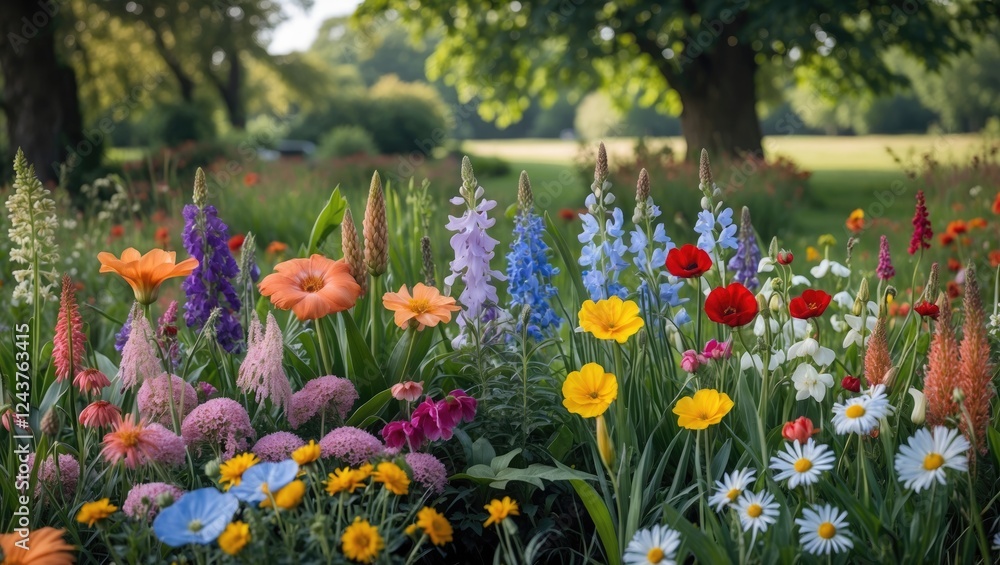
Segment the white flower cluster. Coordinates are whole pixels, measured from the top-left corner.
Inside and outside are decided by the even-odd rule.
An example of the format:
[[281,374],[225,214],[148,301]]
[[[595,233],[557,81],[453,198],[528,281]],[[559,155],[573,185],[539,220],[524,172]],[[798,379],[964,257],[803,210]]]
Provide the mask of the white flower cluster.
[[55,211],[55,203],[35,175],[33,167],[28,164],[23,152],[19,150],[16,156],[14,166],[15,172],[14,191],[5,204],[9,212],[10,226],[8,234],[11,243],[10,262],[27,266],[12,272],[17,283],[13,292],[13,300],[18,301],[23,299],[31,305],[34,300],[34,285],[38,282],[41,300],[55,300],[54,290],[60,281],[55,268],[59,258],[55,241],[55,232],[59,225]]
[[[139,212],[139,204],[135,203],[129,206],[127,191],[116,175],[97,179],[90,185],[84,185],[80,191],[92,202],[100,202],[97,219],[102,222],[116,220],[127,212]],[[107,199],[102,198],[102,194],[106,193],[110,188],[111,196]]]

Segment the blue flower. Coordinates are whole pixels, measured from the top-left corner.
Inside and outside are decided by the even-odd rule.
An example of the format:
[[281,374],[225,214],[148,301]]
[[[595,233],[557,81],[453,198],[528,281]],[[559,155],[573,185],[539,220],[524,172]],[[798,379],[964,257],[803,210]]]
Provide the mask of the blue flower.
[[252,504],[257,504],[266,499],[269,493],[274,493],[293,481],[299,472],[299,466],[295,461],[287,460],[275,463],[269,462],[256,464],[243,473],[240,484],[230,489],[230,493],[240,500]]
[[212,487],[208,487],[186,493],[176,502],[161,511],[154,520],[153,530],[159,540],[173,548],[190,543],[204,545],[214,542],[231,521],[239,506],[238,498],[229,493],[223,493]]
[[[712,254],[716,245],[722,248],[737,249],[738,243],[736,237],[737,227],[732,221],[733,212],[731,208],[726,208],[716,217],[710,210],[702,210],[699,214],[694,230],[699,236],[697,247]],[[714,236],[716,225],[718,225],[718,237]]]
[[[532,206],[516,215],[515,236],[507,256],[507,272],[510,300],[510,310],[514,311],[517,306],[530,308],[527,329],[528,334],[535,339],[541,339],[545,330],[549,328],[558,328],[562,320],[551,307],[550,301],[557,291],[551,283],[551,278],[560,272],[550,264],[548,258],[549,249],[543,239],[544,229],[542,218],[535,214]],[[522,329],[519,322],[518,330]]]

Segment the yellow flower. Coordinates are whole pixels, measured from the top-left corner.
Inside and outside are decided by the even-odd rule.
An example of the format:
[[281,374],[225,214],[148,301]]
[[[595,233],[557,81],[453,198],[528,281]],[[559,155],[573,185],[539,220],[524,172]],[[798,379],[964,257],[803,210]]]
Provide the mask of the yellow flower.
[[291,453],[291,457],[300,467],[318,460],[321,454],[321,448],[313,439],[308,444],[297,449]]
[[[835,246],[837,242],[833,235],[829,234],[824,234],[819,236],[817,242],[820,247],[830,247]],[[862,217],[863,219],[863,212]]]
[[619,343],[624,343],[644,326],[644,322],[639,315],[639,306],[633,301],[622,301],[617,295],[610,298],[598,301],[586,300],[583,304],[578,315],[581,327],[599,339],[608,340],[615,340]]
[[493,524],[499,524],[505,520],[508,516],[515,516],[519,515],[519,507],[517,502],[513,500],[507,495],[502,500],[494,499],[488,504],[484,506],[490,516],[484,523],[484,527],[488,527]]
[[370,463],[366,463],[362,465],[356,470],[360,473],[360,480],[365,480],[372,476],[374,472],[374,466]]
[[248,544],[251,539],[249,525],[241,521],[236,521],[229,524],[217,540],[220,547],[224,552],[230,555],[236,555]]
[[380,462],[373,474],[373,479],[384,484],[386,489],[397,495],[407,495],[410,480],[404,470],[394,463],[390,462]]
[[252,453],[244,453],[235,456],[221,465],[219,470],[220,474],[220,482],[223,486],[224,490],[229,490],[232,486],[236,486],[240,484],[243,473],[261,461]]
[[379,553],[384,547],[384,541],[377,528],[373,526],[366,520],[356,517],[353,523],[345,529],[341,538],[343,554],[350,559],[364,563],[371,563],[378,557]]
[[[273,495],[275,505],[279,508],[287,510],[292,509],[300,504],[306,489],[305,483],[301,480],[295,480],[282,488]],[[271,507],[271,496],[261,501],[260,508],[267,508]]]
[[698,430],[705,429],[711,425],[718,424],[721,420],[735,405],[728,395],[713,389],[700,389],[692,396],[680,398],[672,411],[678,418],[678,425],[690,430]]
[[613,467],[614,461],[614,447],[608,432],[605,420],[603,416],[597,416],[596,436],[599,454],[604,464],[609,468]]
[[418,512],[416,525],[420,527],[429,537],[433,544],[440,546],[453,541],[453,530],[451,525],[445,517],[433,508],[429,507],[424,507]]
[[409,536],[415,536],[418,527],[417,524],[411,524],[405,528],[404,533]]
[[592,418],[603,414],[612,402],[617,398],[618,386],[617,380],[614,374],[606,373],[603,367],[596,363],[588,363],[579,371],[570,372],[563,384],[562,393],[564,397],[563,404],[569,412],[580,415],[585,418]]
[[821,257],[820,253],[815,247],[811,246],[807,246],[806,251],[806,260],[809,262],[813,262],[818,261]]
[[85,503],[81,508],[76,517],[76,522],[85,523],[91,527],[96,523],[110,516],[119,509],[111,504],[109,498],[104,498],[96,501]]
[[364,480],[368,478],[368,474],[361,470],[357,470],[346,467],[341,469],[336,469],[334,473],[330,473],[326,482],[326,491],[331,495],[335,495],[341,492],[345,491],[352,493],[359,488],[365,488]]

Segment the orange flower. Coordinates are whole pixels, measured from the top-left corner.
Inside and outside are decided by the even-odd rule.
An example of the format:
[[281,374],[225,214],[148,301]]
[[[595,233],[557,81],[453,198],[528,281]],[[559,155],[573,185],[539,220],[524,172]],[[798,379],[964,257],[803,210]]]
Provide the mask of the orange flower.
[[155,248],[144,255],[134,248],[127,248],[122,254],[120,259],[110,252],[100,252],[97,257],[101,264],[100,273],[115,272],[129,283],[133,290],[137,301],[145,306],[156,301],[160,285],[167,279],[177,277],[187,277],[198,265],[197,259],[189,258],[176,264],[176,253]]
[[855,234],[863,230],[865,226],[864,211],[859,208],[851,212],[846,222],[846,227]]
[[994,214],[996,214],[1000,215],[1000,192],[998,192],[992,205],[992,210]]
[[157,244],[162,247],[167,247],[170,241],[170,237],[169,230],[165,227],[160,227],[156,230],[154,238]]
[[961,262],[954,258],[949,258],[947,262],[947,266],[950,271],[956,272],[960,270],[962,266]]
[[386,309],[395,312],[395,322],[400,328],[405,329],[411,325],[420,330],[427,326],[434,327],[440,322],[446,323],[450,321],[452,312],[460,310],[454,298],[441,295],[436,288],[417,283],[414,287],[412,297],[404,284],[398,293],[386,292],[383,297],[383,304]]
[[353,307],[360,295],[361,289],[350,273],[350,268],[344,260],[332,260],[314,253],[309,259],[293,259],[279,263],[274,268],[275,272],[264,278],[259,285],[261,295],[270,297],[273,304],[278,308],[286,310],[291,309],[301,321],[317,319]]
[[272,241],[266,249],[266,252],[270,254],[280,254],[287,250],[288,246],[284,243],[279,241]]
[[955,242],[955,235],[949,232],[947,232],[940,235],[940,241],[943,246],[948,246]]
[[992,268],[997,268],[1000,264],[1000,250],[994,250],[989,253],[988,257]]
[[957,235],[965,233],[968,231],[968,227],[965,221],[961,220],[954,220],[949,223],[945,232],[953,235]]
[[26,545],[31,549],[26,549],[17,543],[27,540],[17,533],[0,534],[0,555],[5,556],[3,563],[13,565],[72,565],[76,560],[74,555],[76,548],[64,540],[65,530],[48,527],[44,527],[30,531],[30,542]]
[[254,172],[249,172],[244,176],[243,181],[244,185],[248,187],[255,186],[259,181],[259,175]]
[[110,235],[109,239],[112,240],[119,238],[123,236],[125,231],[122,225],[118,224],[113,226],[110,231]]
[[131,415],[126,415],[113,425],[113,430],[104,436],[101,454],[107,462],[113,464],[123,460],[126,467],[133,469],[151,459],[159,448],[154,439],[154,434],[146,425],[145,421]]
[[988,225],[985,219],[981,217],[977,217],[972,219],[968,223],[968,227],[971,229],[985,228]]

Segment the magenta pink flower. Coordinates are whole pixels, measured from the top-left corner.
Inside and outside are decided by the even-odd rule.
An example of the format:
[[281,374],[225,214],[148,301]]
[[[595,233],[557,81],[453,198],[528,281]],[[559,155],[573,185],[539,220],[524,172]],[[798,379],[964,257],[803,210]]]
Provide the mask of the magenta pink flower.
[[909,248],[909,254],[915,255],[920,249],[930,249],[933,236],[929,214],[925,204],[925,199],[923,191],[917,191],[915,213],[912,222],[914,229]]
[[290,458],[292,452],[300,447],[306,445],[306,442],[300,437],[295,434],[283,431],[271,433],[260,438],[251,450],[261,461],[270,462],[279,462]]
[[711,339],[706,344],[702,353],[703,358],[718,360],[731,358],[733,345],[732,341],[728,340],[724,342],[720,342],[715,339]]
[[292,395],[287,414],[289,423],[294,430],[317,416],[324,415],[328,418],[343,421],[359,397],[358,392],[350,380],[330,375],[309,380],[301,390]]
[[891,279],[895,276],[895,270],[892,264],[890,254],[888,240],[886,236],[882,235],[880,239],[880,249],[878,259],[878,265],[876,271],[878,278],[883,281]]
[[79,419],[80,424],[86,428],[91,428],[114,427],[121,421],[121,412],[118,406],[104,400],[99,400],[92,403],[86,407],[80,412]]
[[184,490],[174,485],[160,482],[137,484],[131,488],[122,506],[123,513],[131,519],[148,523],[154,519],[161,509],[159,503],[165,499],[175,503],[183,496]]
[[52,356],[55,367],[55,373],[57,381],[63,381],[80,368],[84,356],[85,338],[82,329],[82,319],[79,313],[72,281],[69,276],[65,275],[62,280],[62,291],[60,307],[57,319]]
[[199,406],[186,416],[182,425],[182,435],[189,446],[193,447],[210,446],[221,449],[221,454],[224,459],[232,458],[237,451],[247,450],[248,443],[257,436],[251,425],[249,416],[246,410],[240,403],[228,398],[221,397],[210,400]]
[[387,424],[382,430],[380,434],[385,442],[387,448],[398,450],[406,445],[412,450],[418,449],[424,442],[426,438],[421,427],[413,425],[410,421],[394,421]]
[[268,398],[275,406],[281,406],[287,413],[292,394],[289,380],[282,366],[283,356],[283,338],[280,328],[272,314],[268,312],[265,329],[255,316],[250,323],[247,354],[239,369],[237,384],[245,394],[254,394],[256,403],[261,404]]
[[455,425],[460,422],[472,422],[475,417],[478,403],[475,398],[466,394],[464,390],[460,389],[455,389],[443,401],[445,410],[451,413],[450,418],[455,421]]
[[707,359],[699,353],[693,350],[687,350],[682,355],[681,366],[684,371],[693,374],[699,369],[701,365],[706,363]]
[[101,390],[111,384],[107,376],[98,369],[90,368],[78,372],[74,379],[73,383],[82,394],[87,394],[100,393]]
[[416,401],[423,393],[423,386],[421,383],[412,381],[408,381],[396,384],[391,387],[391,394],[396,400],[412,402]]
[[156,353],[153,337],[153,331],[148,321],[140,312],[133,316],[129,337],[122,350],[122,359],[119,369],[119,374],[123,387],[127,389],[133,388],[147,378],[152,378],[164,372]]

